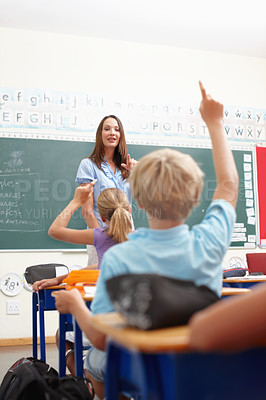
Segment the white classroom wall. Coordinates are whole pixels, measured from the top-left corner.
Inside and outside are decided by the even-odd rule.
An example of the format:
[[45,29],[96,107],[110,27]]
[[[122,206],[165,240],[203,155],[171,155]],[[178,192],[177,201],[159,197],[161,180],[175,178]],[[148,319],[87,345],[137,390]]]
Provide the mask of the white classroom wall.
[[[0,87],[51,89],[72,92],[86,92],[96,94],[129,96],[164,98],[176,96],[184,101],[199,102],[200,95],[197,83],[200,78],[211,93],[225,104],[236,106],[266,108],[266,59],[215,53],[169,47],[75,36],[20,30],[0,28]],[[17,297],[7,297],[0,291],[0,339],[31,337],[31,294],[24,289]],[[0,278],[8,272],[16,272],[21,275],[27,266],[41,263],[58,262],[68,265],[86,265],[87,256],[85,252],[72,252],[27,251],[23,252],[0,252]],[[48,312],[46,316],[46,333],[49,337],[54,334],[58,324],[57,312]],[[6,303],[10,300],[20,301],[21,315],[6,315]],[[229,251],[225,259],[229,259],[233,255],[245,258],[245,249],[235,249]]]

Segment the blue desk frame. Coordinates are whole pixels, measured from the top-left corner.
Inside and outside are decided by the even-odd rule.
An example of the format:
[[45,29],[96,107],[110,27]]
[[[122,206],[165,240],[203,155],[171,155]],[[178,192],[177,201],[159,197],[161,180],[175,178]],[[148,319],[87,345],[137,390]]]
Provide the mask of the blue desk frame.
[[252,281],[244,280],[240,282],[233,282],[228,279],[229,280],[223,280],[223,287],[240,288],[245,288],[252,289],[252,287],[259,284],[266,283],[266,281],[262,280]]
[[74,329],[74,334],[75,340],[74,345],[75,353],[75,366],[76,376],[83,377],[83,354],[82,337],[82,333],[76,321],[72,321],[72,315],[68,314],[59,314],[59,376],[62,377],[66,375],[66,363],[65,352],[66,344],[65,333]]
[[107,350],[107,367],[105,385],[107,400],[119,399],[119,393],[126,393],[138,400],[193,400],[197,399],[204,400],[210,399],[221,400],[248,400],[252,399],[264,400],[266,391],[265,369],[266,357],[266,348],[260,348],[232,354],[203,354],[192,352],[155,354],[142,353],[128,349],[116,343],[110,339]]
[[[56,290],[63,290],[61,289],[46,289],[38,291],[38,293],[32,292],[32,349],[33,357],[38,358],[37,332],[38,328],[38,311],[39,313],[39,321],[40,343],[40,359],[46,362],[45,328],[44,315],[44,311],[56,310],[54,297],[51,296],[51,293]],[[66,375],[65,345],[66,342],[65,337],[65,333],[74,329],[75,337],[74,350],[75,348],[75,362],[76,376],[83,377],[83,356],[82,337],[82,333],[76,321],[72,321],[72,315],[68,314],[59,314],[59,376],[62,377]],[[86,302],[89,308],[91,303],[90,301]]]
[[38,326],[38,311],[39,313],[39,323],[40,345],[40,359],[46,362],[46,356],[45,333],[44,311],[56,310],[55,303],[55,299],[51,295],[52,291],[60,289],[47,289],[39,291],[38,293],[33,292],[32,295],[32,343],[33,357],[38,358],[37,334]]

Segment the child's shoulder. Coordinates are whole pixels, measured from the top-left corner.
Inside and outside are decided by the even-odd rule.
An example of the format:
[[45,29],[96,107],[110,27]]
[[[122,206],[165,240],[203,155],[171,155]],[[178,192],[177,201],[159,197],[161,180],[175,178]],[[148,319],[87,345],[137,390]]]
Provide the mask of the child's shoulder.
[[211,202],[207,209],[203,218],[201,222],[192,226],[191,231],[194,235],[200,232],[205,232],[206,235],[210,237],[214,237],[218,240],[219,234],[223,236],[227,235],[232,233],[234,225],[236,218],[236,212],[234,208],[230,203],[222,199],[218,199]]
[[224,199],[214,199],[210,204],[207,210],[207,214],[208,212],[212,212],[217,209],[218,210],[224,210],[226,213],[235,214],[235,208],[233,207],[231,203],[230,203]]

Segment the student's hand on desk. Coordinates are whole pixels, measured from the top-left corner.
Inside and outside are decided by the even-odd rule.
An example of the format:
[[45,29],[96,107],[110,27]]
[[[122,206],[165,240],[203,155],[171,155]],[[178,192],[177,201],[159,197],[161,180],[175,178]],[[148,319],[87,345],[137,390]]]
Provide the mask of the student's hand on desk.
[[38,292],[40,290],[44,289],[48,287],[55,286],[59,285],[62,281],[61,279],[60,281],[60,277],[56,277],[54,278],[49,279],[45,279],[38,281],[34,282],[32,288],[34,292]]
[[220,103],[216,101],[208,94],[206,94],[206,91],[201,81],[199,81],[200,90],[201,90],[202,99],[199,110],[202,118],[206,124],[208,126],[212,124],[216,124],[220,122],[221,123],[223,119],[223,105]]
[[52,295],[55,299],[55,305],[58,311],[62,314],[68,314],[66,313],[74,314],[74,312],[79,304],[85,304],[80,293],[77,289],[73,289],[69,291],[67,290],[63,290],[52,292]]
[[132,159],[128,153],[127,159],[127,163],[125,164],[126,163],[121,163],[121,167],[126,169],[130,171],[132,171],[137,162],[138,161],[133,158]]

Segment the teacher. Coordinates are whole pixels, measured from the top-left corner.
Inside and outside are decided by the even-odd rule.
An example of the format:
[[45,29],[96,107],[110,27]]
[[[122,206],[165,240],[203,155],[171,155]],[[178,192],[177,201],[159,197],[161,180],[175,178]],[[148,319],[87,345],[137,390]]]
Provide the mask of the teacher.
[[[124,129],[122,124],[119,118],[113,115],[109,115],[104,117],[97,128],[95,146],[90,156],[81,161],[76,176],[76,182],[80,185],[85,184],[97,179],[97,181],[94,186],[93,197],[82,206],[82,214],[89,228],[93,228],[99,226],[104,228],[105,225],[100,216],[97,205],[97,199],[99,195],[104,189],[111,188],[118,188],[125,192],[131,205],[131,192],[127,179],[130,173],[137,161],[130,157],[127,151]],[[88,252],[89,256],[88,265],[98,263],[97,256],[94,246],[88,246]]]

